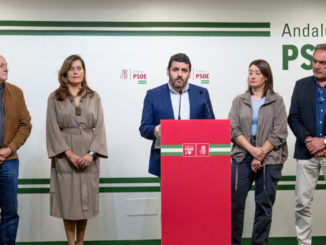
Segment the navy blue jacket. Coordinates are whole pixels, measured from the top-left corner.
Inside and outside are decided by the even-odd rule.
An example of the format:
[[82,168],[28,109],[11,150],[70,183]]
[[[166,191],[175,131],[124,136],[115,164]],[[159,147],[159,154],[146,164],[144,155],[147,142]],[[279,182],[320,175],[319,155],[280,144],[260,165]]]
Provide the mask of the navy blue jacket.
[[[149,166],[149,173],[154,174],[152,175],[160,176],[160,150],[154,148],[156,138],[154,134],[155,125],[156,126],[160,124],[162,119],[174,119],[173,111],[168,84],[165,84],[150,90],[148,90],[144,102],[141,124],[139,128],[140,133],[144,138],[148,139],[153,140],[150,157]],[[211,115],[210,119],[215,119],[211,103],[207,89],[193,84],[189,84],[189,91],[188,89],[190,108],[190,119],[208,119],[208,115],[209,113],[207,109],[206,102],[207,102]]]
[[[296,142],[295,147],[294,158],[299,159],[309,159],[313,157],[308,150],[305,145],[305,139],[307,136],[316,137],[316,103],[315,94],[316,84],[314,76],[310,76],[297,81],[293,92],[291,101],[291,105],[288,118],[288,123],[292,131],[296,137]],[[326,129],[326,122],[324,117],[323,131],[323,135],[325,135]]]

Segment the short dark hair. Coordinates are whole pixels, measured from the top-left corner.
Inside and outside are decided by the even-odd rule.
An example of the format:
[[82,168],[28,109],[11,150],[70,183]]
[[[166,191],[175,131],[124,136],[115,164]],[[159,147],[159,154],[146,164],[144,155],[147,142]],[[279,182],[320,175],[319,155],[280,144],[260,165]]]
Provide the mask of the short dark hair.
[[[271,94],[275,94],[275,93],[273,89],[273,78],[272,71],[268,62],[264,60],[260,59],[259,59],[252,61],[249,66],[249,68],[253,65],[255,65],[266,78],[264,89],[264,95],[265,97],[269,89]],[[250,86],[248,83],[248,90],[252,95],[252,91]]]
[[168,64],[168,68],[169,70],[171,66],[173,61],[186,63],[187,64],[189,65],[189,70],[191,70],[191,63],[189,58],[186,54],[182,53],[177,53],[179,54],[176,54],[170,57],[170,59]]
[[324,44],[317,44],[315,47],[313,55],[317,50],[322,50],[326,51],[326,43],[322,43]]

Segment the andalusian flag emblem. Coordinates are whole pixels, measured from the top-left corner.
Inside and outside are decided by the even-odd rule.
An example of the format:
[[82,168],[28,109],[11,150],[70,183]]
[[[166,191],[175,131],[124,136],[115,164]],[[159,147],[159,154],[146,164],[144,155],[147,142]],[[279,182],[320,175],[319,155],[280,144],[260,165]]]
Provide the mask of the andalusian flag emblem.
[[181,145],[161,145],[161,156],[173,156],[194,157],[208,157],[214,155],[230,155],[231,151],[231,145],[229,144],[219,144],[199,143],[185,143]]

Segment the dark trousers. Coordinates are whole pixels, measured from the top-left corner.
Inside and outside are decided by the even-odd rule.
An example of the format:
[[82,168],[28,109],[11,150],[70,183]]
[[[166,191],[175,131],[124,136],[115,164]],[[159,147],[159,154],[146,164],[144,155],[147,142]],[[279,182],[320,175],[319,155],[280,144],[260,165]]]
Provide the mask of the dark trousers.
[[18,176],[19,162],[20,161],[17,159],[6,161],[0,165],[0,206],[1,210],[0,231],[0,245],[10,245],[15,244],[16,237],[19,220],[18,211],[17,193],[18,183]]
[[[272,216],[272,207],[274,203],[276,194],[277,184],[281,176],[281,172],[284,164],[266,165],[265,170],[265,175],[262,167],[257,173],[256,173],[251,170],[251,163],[253,159],[249,153],[242,162],[238,163],[232,159],[232,235],[232,245],[241,245],[241,241],[243,230],[244,216],[245,206],[247,195],[254,181],[255,181],[255,213],[254,224],[252,234],[252,245],[263,245],[268,244],[268,238],[271,226]],[[236,169],[238,167],[238,180],[237,191],[235,191]]]

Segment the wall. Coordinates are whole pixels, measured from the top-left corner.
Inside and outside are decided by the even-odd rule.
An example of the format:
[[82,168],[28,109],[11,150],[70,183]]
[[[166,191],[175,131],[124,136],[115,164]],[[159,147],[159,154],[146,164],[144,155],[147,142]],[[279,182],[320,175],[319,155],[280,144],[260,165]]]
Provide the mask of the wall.
[[[0,0],[0,53],[6,57],[10,68],[9,81],[18,85],[23,89],[28,107],[32,116],[33,130],[28,142],[20,151],[20,179],[33,179],[21,183],[20,188],[29,188],[29,194],[19,194],[19,207],[21,220],[17,241],[48,241],[65,239],[61,221],[49,216],[48,195],[39,193],[48,188],[49,166],[45,145],[45,120],[47,97],[58,85],[57,73],[64,59],[72,53],[80,54],[86,62],[88,84],[101,95],[104,109],[110,158],[102,161],[101,176],[104,180],[100,197],[100,216],[91,219],[86,236],[86,240],[121,240],[160,239],[160,195],[157,182],[147,173],[150,142],[140,137],[138,130],[141,114],[143,99],[147,90],[167,81],[166,68],[169,57],[174,53],[183,52],[188,54],[194,67],[191,82],[208,88],[216,117],[220,119],[226,118],[233,98],[246,89],[246,84],[248,65],[253,59],[262,58],[269,62],[273,70],[275,90],[282,95],[288,110],[295,81],[313,73],[310,69],[311,47],[326,40],[326,23],[324,17],[325,1],[319,1],[209,1],[144,1],[84,1],[51,1],[47,0],[5,1]],[[292,157],[295,138],[289,130],[289,158],[283,170],[282,188],[278,192],[274,210],[271,237],[295,237],[294,222],[294,191],[295,161]],[[326,218],[322,211],[325,190],[320,186],[322,190],[316,191],[314,206],[315,217],[313,235],[326,236],[322,223]],[[254,205],[253,193],[249,193],[244,236],[250,236]],[[52,231],[48,233],[39,232],[41,227]],[[156,27],[151,22],[163,22]],[[197,27],[196,22],[207,22]],[[224,26],[212,24],[226,22]],[[78,24],[69,21],[84,21]],[[50,23],[44,21],[64,21]],[[298,28],[295,34],[293,27]],[[31,23],[25,21],[41,21]],[[297,57],[291,57],[297,52]],[[123,76],[125,69],[127,77]],[[259,24],[252,25],[247,22]]]

